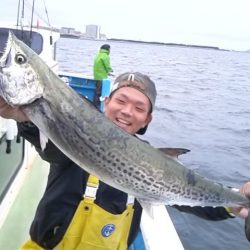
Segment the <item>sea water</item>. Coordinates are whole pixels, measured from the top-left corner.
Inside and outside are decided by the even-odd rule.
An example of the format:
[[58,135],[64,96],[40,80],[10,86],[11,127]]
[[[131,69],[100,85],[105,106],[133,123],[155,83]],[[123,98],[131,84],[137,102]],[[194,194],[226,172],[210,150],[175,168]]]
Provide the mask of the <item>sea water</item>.
[[[144,138],[148,140],[154,147],[185,147],[192,151],[180,157],[181,161],[189,168],[212,180],[237,188],[250,179],[250,53],[242,52],[149,44],[108,41],[111,46],[110,60],[115,75],[128,71],[139,71],[147,74],[155,81],[158,94],[152,122]],[[250,244],[244,234],[244,220],[237,218],[220,221],[208,221],[189,214],[182,213],[170,207],[169,211],[185,249],[190,250],[233,250],[237,249],[244,250],[250,249]],[[92,77],[93,60],[101,45],[108,42],[61,38],[58,43],[57,59],[61,70],[82,73]]]

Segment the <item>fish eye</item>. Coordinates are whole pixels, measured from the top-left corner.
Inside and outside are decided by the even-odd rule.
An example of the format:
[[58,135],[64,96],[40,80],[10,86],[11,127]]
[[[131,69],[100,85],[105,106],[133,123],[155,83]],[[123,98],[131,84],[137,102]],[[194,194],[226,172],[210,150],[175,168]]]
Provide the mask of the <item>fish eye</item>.
[[25,56],[21,54],[17,54],[15,57],[15,59],[16,63],[21,64],[25,63],[26,61],[26,57]]

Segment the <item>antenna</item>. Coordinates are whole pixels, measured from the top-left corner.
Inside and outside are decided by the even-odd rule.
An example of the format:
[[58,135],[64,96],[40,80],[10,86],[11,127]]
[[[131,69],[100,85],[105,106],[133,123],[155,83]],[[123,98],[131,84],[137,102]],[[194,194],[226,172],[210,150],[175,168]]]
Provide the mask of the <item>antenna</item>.
[[32,30],[33,22],[34,10],[35,0],[33,0],[32,7],[31,23],[30,28],[30,35],[29,44],[31,48],[32,38]]
[[18,28],[19,23],[19,19],[20,7],[20,1],[22,0],[19,0],[18,3],[18,8],[17,17],[17,21],[16,25]]
[[23,26],[24,24],[24,0],[22,2],[22,13],[20,22],[21,28],[21,40],[25,39],[24,38]]
[[49,19],[48,12],[46,7],[45,0],[43,0],[45,11],[47,18],[49,27],[50,27],[51,34],[50,37],[50,44],[52,45],[53,44],[52,29]]

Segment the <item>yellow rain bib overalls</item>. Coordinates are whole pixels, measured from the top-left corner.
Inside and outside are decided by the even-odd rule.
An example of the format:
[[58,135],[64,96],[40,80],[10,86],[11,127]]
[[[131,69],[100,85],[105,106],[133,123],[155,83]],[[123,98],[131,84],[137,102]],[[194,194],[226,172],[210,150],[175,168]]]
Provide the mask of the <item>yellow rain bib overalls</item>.
[[[99,179],[91,174],[88,180],[84,197],[79,204],[70,224],[62,240],[57,247],[53,248],[56,250],[127,250],[127,242],[134,210],[133,208],[134,198],[129,196],[126,210],[121,214],[112,214],[106,211],[94,203],[99,183]],[[31,240],[29,240],[22,246],[20,250],[44,250]]]

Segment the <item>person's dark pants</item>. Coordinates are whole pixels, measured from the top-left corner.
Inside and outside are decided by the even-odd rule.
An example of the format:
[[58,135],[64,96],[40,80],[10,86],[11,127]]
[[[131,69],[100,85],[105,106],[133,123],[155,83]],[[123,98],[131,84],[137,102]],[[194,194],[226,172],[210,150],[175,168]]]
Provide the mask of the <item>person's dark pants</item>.
[[102,89],[102,80],[96,80],[96,87],[94,95],[93,103],[96,108],[99,109],[100,109],[100,100]]

